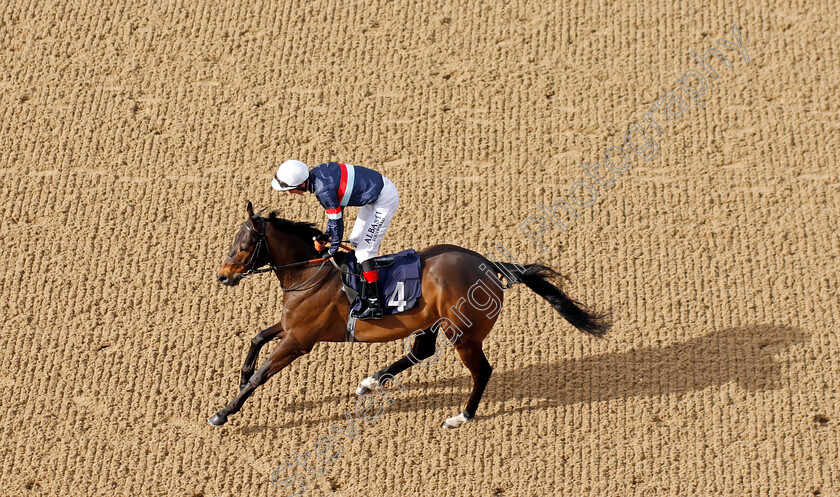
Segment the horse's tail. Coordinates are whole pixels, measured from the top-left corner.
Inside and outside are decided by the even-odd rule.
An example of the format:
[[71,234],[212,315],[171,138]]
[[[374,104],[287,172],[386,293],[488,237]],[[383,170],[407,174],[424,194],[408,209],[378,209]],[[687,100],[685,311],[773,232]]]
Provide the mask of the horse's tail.
[[537,264],[524,265],[525,271],[521,271],[522,266],[512,264],[495,262],[494,264],[502,266],[505,270],[504,276],[510,276],[511,283],[522,283],[549,302],[570,324],[582,331],[597,337],[602,337],[611,326],[611,322],[608,313],[595,313],[587,310],[579,303],[567,296],[555,282],[566,278],[552,268]]

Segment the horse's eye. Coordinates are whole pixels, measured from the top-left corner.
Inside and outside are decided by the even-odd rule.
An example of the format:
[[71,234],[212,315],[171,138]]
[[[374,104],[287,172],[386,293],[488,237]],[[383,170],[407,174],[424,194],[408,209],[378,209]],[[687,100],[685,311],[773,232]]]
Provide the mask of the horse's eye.
[[241,252],[246,252],[248,249],[249,248],[245,245],[240,245],[239,250]]

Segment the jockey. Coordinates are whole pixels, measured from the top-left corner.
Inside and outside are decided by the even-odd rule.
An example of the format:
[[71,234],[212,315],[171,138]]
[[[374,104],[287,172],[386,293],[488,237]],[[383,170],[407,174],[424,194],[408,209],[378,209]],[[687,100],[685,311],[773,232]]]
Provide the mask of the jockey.
[[399,204],[399,198],[396,186],[387,178],[375,171],[364,167],[341,163],[327,162],[310,169],[305,163],[297,160],[288,160],[280,165],[270,185],[276,190],[299,194],[307,191],[314,194],[326,211],[328,222],[326,232],[330,237],[329,255],[334,255],[339,248],[344,233],[343,208],[347,206],[361,206],[348,240],[355,245],[355,258],[361,265],[363,276],[362,294],[365,302],[360,311],[351,313],[351,317],[362,319],[380,319],[384,312],[379,296],[378,275],[373,259],[377,254],[384,235]]

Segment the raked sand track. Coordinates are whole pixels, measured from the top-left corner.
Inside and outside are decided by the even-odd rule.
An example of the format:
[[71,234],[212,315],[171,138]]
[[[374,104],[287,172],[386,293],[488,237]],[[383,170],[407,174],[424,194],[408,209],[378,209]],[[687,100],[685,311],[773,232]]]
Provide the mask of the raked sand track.
[[[470,386],[469,374],[449,349],[430,367],[401,375],[406,389],[377,421],[360,427],[356,441],[342,438],[341,457],[308,480],[307,496],[771,495],[840,496],[840,236],[840,5],[836,2],[555,2],[419,3],[401,1],[119,2],[6,0],[0,4],[0,442],[0,496],[285,496],[302,487],[274,488],[271,474],[286,478],[301,470],[283,466],[344,420],[359,380],[400,354],[402,343],[321,345],[261,388],[226,427],[212,429],[205,420],[235,394],[240,364],[252,335],[279,319],[282,291],[269,275],[228,290],[213,280],[249,200],[295,219],[325,222],[315,198],[281,196],[269,188],[270,173],[282,159],[339,160],[380,169],[401,189],[401,206],[384,245],[385,251],[453,242],[487,253],[500,242],[523,262],[542,261],[570,276],[569,294],[592,307],[612,309],[616,327],[601,341],[576,331],[526,288],[512,289],[485,350],[495,370],[475,422],[444,432],[439,423],[463,408]],[[597,162],[609,186],[597,185],[598,199],[563,231],[548,222],[541,252],[516,226],[558,200],[571,201],[569,187],[588,177],[580,164]],[[603,156],[637,120],[658,141],[655,157],[630,152],[631,166],[618,177],[605,171]],[[716,46],[731,64],[716,61],[701,106],[677,87],[687,70],[704,70],[691,57]],[[661,135],[643,116],[669,90],[681,95],[687,106],[679,120],[658,117]],[[717,42],[732,40],[736,22],[749,58]]]

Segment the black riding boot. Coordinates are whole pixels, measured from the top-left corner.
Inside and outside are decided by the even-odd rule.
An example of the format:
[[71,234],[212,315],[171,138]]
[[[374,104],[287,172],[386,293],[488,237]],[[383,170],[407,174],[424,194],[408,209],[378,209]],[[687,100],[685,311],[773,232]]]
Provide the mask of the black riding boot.
[[[379,295],[378,280],[371,282],[364,281],[363,286],[364,301],[361,311],[357,313],[351,313],[351,316],[360,319],[380,319],[383,315],[383,310]],[[376,270],[372,260],[367,260],[362,263],[362,272],[365,273]]]

